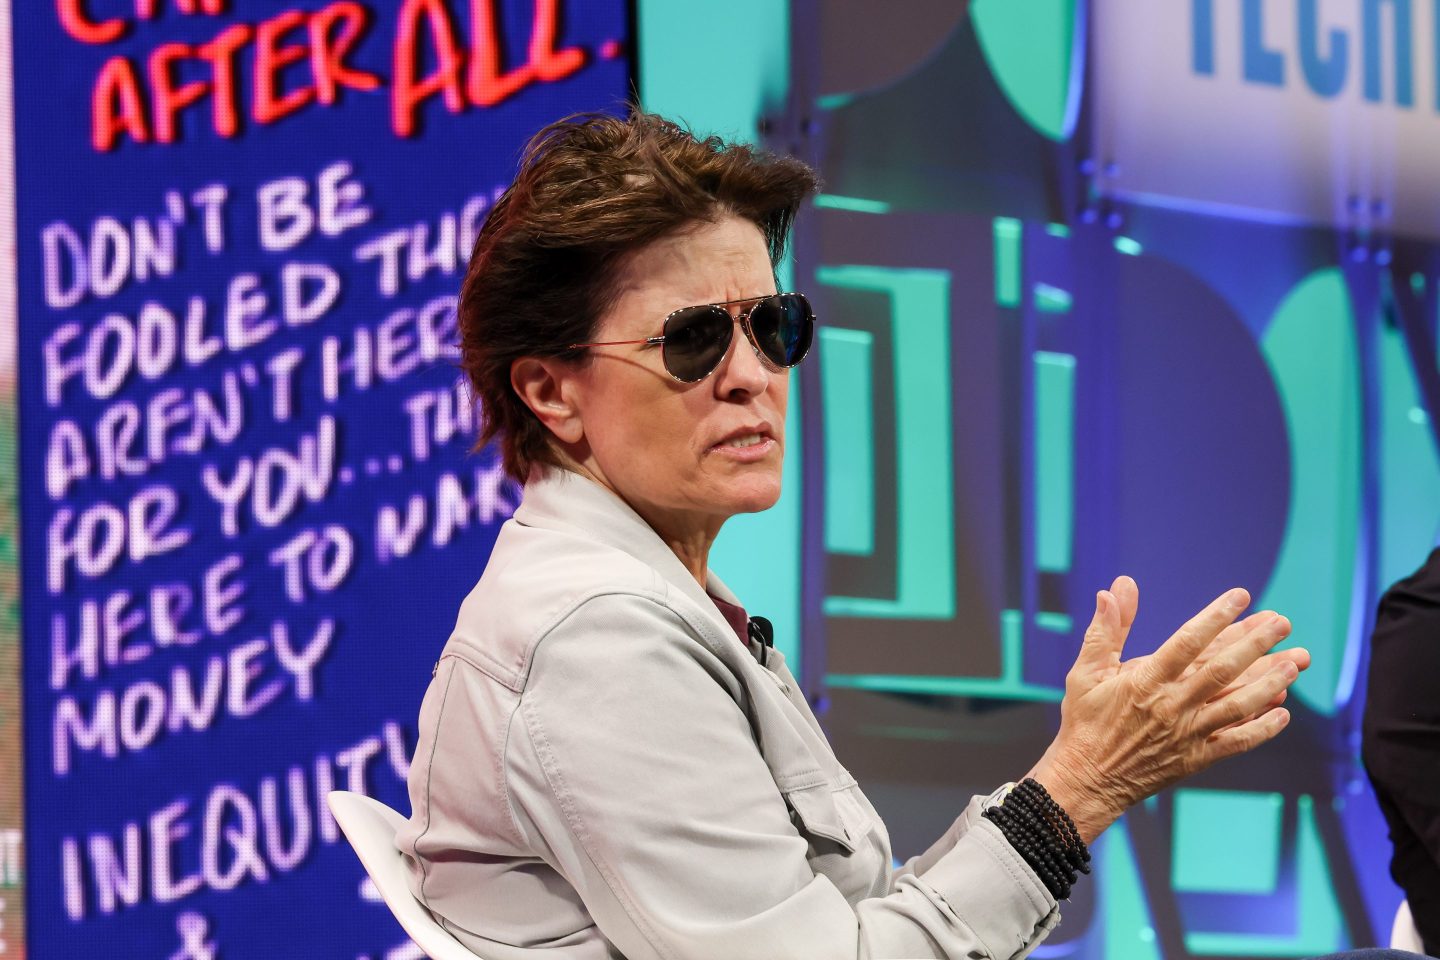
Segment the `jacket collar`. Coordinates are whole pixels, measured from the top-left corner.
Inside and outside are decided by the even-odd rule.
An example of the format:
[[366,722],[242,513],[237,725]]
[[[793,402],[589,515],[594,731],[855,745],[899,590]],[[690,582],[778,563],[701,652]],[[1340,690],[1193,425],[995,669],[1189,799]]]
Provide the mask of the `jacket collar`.
[[529,526],[565,530],[579,536],[601,542],[640,560],[654,569],[672,586],[689,597],[723,629],[723,636],[734,633],[706,592],[727,602],[744,606],[712,571],[708,571],[706,586],[702,589],[674,552],[638,513],[613,492],[598,483],[572,471],[556,467],[536,467],[523,488],[522,500],[514,515],[516,522]]

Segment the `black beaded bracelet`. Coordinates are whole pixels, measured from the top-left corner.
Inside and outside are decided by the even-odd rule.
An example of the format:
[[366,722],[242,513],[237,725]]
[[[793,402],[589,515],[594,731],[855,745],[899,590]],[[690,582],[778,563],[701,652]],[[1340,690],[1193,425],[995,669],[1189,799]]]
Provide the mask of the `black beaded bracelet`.
[[1053,831],[1039,826],[1036,819],[1029,815],[1025,798],[1016,798],[1013,794],[1004,805],[985,811],[984,815],[993,821],[1020,855],[1031,867],[1041,881],[1056,899],[1067,899],[1076,878],[1074,871],[1062,865],[1057,855],[1058,843]]
[[993,822],[1057,900],[1068,900],[1079,874],[1090,874],[1091,856],[1071,818],[1037,781],[1026,779],[1016,786],[998,805],[984,810],[982,815]]

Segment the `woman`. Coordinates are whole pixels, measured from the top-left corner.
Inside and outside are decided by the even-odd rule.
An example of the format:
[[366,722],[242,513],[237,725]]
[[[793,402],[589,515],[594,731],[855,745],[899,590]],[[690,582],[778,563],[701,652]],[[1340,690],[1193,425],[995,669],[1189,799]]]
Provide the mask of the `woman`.
[[1310,660],[1303,650],[1269,653],[1290,631],[1286,619],[1266,612],[1235,622],[1250,597],[1234,589],[1207,606],[1152,656],[1120,662],[1139,594],[1127,577],[1103,592],[1067,685],[1059,735],[1019,787],[975,798],[928,851],[893,871],[885,825],[829,747],[782,656],[768,647],[706,561],[709,548],[727,517],[773,506],[780,492],[789,370],[809,349],[813,318],[803,297],[778,293],[775,274],[795,211],[817,182],[804,164],[693,136],[654,116],[580,117],[545,129],[528,148],[517,180],[492,211],[477,241],[459,303],[464,366],[484,409],[482,444],[500,439],[508,472],[526,483],[522,505],[502,530],[482,579],[464,603],[422,708],[420,741],[409,783],[414,815],[396,842],[411,859],[413,891],[463,944],[489,960],[549,955],[557,958],[1008,957],[1025,955],[1059,922],[1058,902],[1087,865],[1086,846],[1131,804],[1220,758],[1259,746],[1286,726],[1285,691]]

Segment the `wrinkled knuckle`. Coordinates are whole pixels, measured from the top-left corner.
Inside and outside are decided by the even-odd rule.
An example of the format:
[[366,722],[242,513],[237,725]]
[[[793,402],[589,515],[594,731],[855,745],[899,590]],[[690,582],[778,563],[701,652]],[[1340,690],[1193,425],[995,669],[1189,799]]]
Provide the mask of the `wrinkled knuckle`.
[[1263,739],[1259,732],[1253,729],[1243,729],[1236,732],[1234,739],[1235,753],[1245,753],[1260,745]]
[[1233,672],[1226,664],[1218,660],[1212,660],[1202,668],[1203,682],[1209,687],[1215,689],[1222,689],[1230,684],[1234,677]]
[[1212,734],[1197,752],[1199,761],[1199,768],[1203,769],[1213,764],[1217,761],[1231,756],[1235,751],[1233,738],[1227,734],[1218,734]]
[[1233,756],[1238,752],[1234,746],[1234,741],[1229,739],[1217,739],[1212,740],[1205,752],[1201,769]]
[[1182,719],[1183,711],[1180,705],[1170,697],[1157,697],[1150,706],[1150,714],[1155,723],[1164,729],[1174,729]]
[[1129,676],[1130,683],[1138,700],[1144,702],[1154,699],[1159,696],[1163,686],[1162,682],[1155,674],[1150,665],[1146,664],[1132,671]]
[[1177,643],[1182,646],[1188,648],[1200,646],[1198,630],[1192,624],[1186,624],[1176,631],[1174,638]]
[[1239,703],[1232,699],[1223,704],[1220,712],[1221,726],[1228,726],[1239,723],[1247,718],[1249,712]]

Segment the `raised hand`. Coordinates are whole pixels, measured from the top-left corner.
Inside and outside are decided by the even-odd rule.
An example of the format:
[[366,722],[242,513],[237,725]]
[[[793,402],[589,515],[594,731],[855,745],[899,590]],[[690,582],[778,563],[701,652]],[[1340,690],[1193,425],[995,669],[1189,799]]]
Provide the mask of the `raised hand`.
[[1122,661],[1123,648],[1138,607],[1138,589],[1132,579],[1123,576],[1097,595],[1096,611],[1067,680],[1060,732],[1031,773],[1071,815],[1087,844],[1134,803],[1226,757],[1245,752],[1276,736],[1289,722],[1289,712],[1281,707],[1289,687],[1311,660],[1303,648],[1271,652],[1291,631],[1288,619],[1266,610],[1236,622],[1236,618],[1250,603],[1249,593],[1237,588],[1217,598],[1171,636],[1154,654]]

